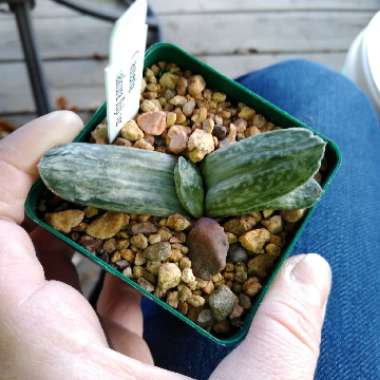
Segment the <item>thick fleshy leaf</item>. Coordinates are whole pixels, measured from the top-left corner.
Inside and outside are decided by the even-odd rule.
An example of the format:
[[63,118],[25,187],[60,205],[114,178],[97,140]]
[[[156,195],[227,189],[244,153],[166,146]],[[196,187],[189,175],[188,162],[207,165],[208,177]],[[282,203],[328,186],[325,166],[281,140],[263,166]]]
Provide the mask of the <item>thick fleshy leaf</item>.
[[266,209],[272,209],[285,210],[307,208],[312,207],[316,201],[320,198],[322,192],[322,188],[316,180],[310,179],[309,181],[297,188],[291,192],[272,201],[252,211],[258,211]]
[[42,180],[49,189],[62,198],[71,202],[107,210],[161,216],[166,216],[177,212],[185,213],[176,195],[174,179],[174,168],[178,158],[168,154],[118,146],[80,143],[71,143],[48,151],[42,158],[39,164],[39,170]]
[[188,213],[197,218],[201,217],[203,213],[204,196],[203,181],[198,169],[183,157],[179,157],[174,170],[174,178],[177,195],[183,207]]
[[324,141],[307,129],[299,128],[290,128],[261,134],[241,141],[225,148],[220,149],[207,156],[202,166],[202,172],[207,186],[206,203],[206,212],[208,216],[219,217],[244,214],[291,192],[311,179],[319,169],[326,145]]

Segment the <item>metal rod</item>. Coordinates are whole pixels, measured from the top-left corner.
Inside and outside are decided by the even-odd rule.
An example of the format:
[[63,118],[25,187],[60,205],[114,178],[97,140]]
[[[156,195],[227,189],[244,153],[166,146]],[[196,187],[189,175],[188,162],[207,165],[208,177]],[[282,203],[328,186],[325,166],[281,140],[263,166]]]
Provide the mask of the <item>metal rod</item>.
[[31,18],[30,11],[31,4],[28,0],[24,1],[10,1],[10,9],[14,12],[16,19],[20,38],[23,50],[33,94],[38,115],[43,115],[50,112],[52,108],[50,102],[47,83],[42,67],[42,63],[37,50]]

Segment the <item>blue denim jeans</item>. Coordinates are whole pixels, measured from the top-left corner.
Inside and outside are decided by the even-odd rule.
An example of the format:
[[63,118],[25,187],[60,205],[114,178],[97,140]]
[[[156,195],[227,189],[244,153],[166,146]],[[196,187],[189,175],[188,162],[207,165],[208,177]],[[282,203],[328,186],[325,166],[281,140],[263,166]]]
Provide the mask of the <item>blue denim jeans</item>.
[[[293,253],[318,252],[325,257],[332,267],[333,275],[333,285],[323,332],[321,352],[316,379],[331,380],[371,380],[380,379],[380,129],[379,122],[369,101],[357,87],[344,77],[318,64],[299,60],[291,60],[244,76],[238,79],[241,83],[337,142],[343,153],[343,163],[329,190],[323,198]],[[206,379],[218,363],[230,351],[207,340],[169,314],[148,301],[144,301],[145,323],[145,336],[151,348],[156,364],[198,379]]]

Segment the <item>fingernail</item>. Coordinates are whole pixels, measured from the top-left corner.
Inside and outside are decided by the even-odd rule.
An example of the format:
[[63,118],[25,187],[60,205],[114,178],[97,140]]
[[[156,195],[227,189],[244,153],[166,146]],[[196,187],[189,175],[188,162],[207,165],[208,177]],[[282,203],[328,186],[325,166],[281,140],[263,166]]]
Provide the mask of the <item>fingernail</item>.
[[316,254],[307,254],[299,261],[295,265],[291,272],[291,279],[301,285],[305,286],[305,290],[313,294],[318,293],[322,306],[326,303],[328,294],[330,289],[331,279],[331,271],[327,262],[320,256]]
[[295,265],[291,272],[292,277],[294,280],[306,285],[319,283],[322,277],[330,276],[330,270],[328,265],[326,261],[316,254],[310,254],[304,255],[302,259]]

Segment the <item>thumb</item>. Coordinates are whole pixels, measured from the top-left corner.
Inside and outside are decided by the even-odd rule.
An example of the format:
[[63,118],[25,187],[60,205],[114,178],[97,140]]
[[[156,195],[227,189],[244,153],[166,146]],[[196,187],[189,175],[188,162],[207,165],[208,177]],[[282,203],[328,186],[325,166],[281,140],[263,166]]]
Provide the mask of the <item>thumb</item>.
[[290,258],[284,266],[256,315],[248,335],[242,344],[224,359],[213,374],[213,379],[276,379],[289,380],[300,379],[304,380],[313,379],[319,352],[321,333],[329,291],[331,286],[331,271],[327,262],[320,256],[316,254],[308,254]]

